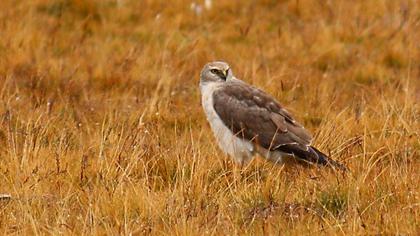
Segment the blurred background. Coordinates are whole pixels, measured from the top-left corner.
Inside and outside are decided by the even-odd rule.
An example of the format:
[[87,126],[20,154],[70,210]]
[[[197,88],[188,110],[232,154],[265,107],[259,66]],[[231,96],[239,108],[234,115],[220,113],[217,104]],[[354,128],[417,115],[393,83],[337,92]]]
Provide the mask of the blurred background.
[[[2,1],[0,50],[1,54],[0,70],[3,80],[16,85],[24,92],[30,89],[32,98],[26,105],[44,105],[49,100],[55,101],[63,91],[72,102],[83,103],[106,97],[110,94],[119,93],[124,94],[124,105],[132,104],[134,96],[141,107],[166,105],[171,101],[197,101],[197,87],[199,72],[206,62],[214,60],[224,60],[231,64],[233,70],[238,77],[265,89],[289,103],[294,103],[296,99],[309,102],[305,110],[317,115],[311,103],[331,103],[335,101],[334,108],[341,109],[356,102],[363,103],[367,99],[384,94],[383,89],[392,88],[392,97],[409,88],[419,95],[417,86],[419,49],[419,7],[416,1],[326,1],[304,0],[278,1],[144,1],[114,0],[104,1],[62,0],[52,1],[36,0],[32,1]],[[151,97],[159,93],[159,101],[155,101],[150,105],[146,97]]]
[[[0,202],[0,229],[2,233],[128,234],[132,233],[229,234],[255,233],[274,234],[281,232],[296,234],[326,231],[331,234],[400,233],[407,234],[419,232],[419,179],[420,23],[420,4],[413,0],[290,0],[232,1],[210,0],[197,1],[123,0],[1,0],[0,6],[0,164],[0,191],[14,196],[8,203]],[[218,150],[201,109],[198,85],[200,70],[205,63],[214,60],[226,60],[237,77],[263,89],[278,99],[315,135],[315,145],[352,168],[351,178],[302,169],[287,171],[258,161],[237,177],[234,164]]]

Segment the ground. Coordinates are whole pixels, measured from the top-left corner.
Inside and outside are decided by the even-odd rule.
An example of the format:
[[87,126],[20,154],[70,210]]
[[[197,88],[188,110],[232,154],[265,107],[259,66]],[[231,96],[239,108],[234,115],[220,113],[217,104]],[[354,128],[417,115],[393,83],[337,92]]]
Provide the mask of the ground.
[[[202,1],[68,0],[2,0],[0,4],[0,142],[0,194],[5,194],[0,201],[0,234],[151,235],[301,235],[305,234],[352,235],[382,234],[420,235],[420,46],[420,7],[415,0],[323,1],[318,0],[248,1]],[[214,60],[228,61],[236,76],[265,90],[281,101],[314,135],[314,145],[349,167],[350,171],[343,174],[327,168],[273,165],[258,158],[242,170],[219,150],[202,111],[198,86],[200,70],[205,63]]]

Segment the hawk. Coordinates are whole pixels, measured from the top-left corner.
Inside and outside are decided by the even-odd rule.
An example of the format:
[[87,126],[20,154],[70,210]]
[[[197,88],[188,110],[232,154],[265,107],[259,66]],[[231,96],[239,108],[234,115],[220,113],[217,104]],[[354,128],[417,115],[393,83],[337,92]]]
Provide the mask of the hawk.
[[326,155],[311,145],[312,136],[303,126],[296,121],[288,111],[281,106],[279,102],[267,93],[236,78],[226,62],[217,61],[206,64],[203,68],[200,75],[200,87],[202,98],[202,105],[209,123],[220,148],[237,162],[242,165],[249,163],[257,153],[273,163],[283,164],[291,160],[322,165],[327,165],[345,170],[345,166],[331,159]]

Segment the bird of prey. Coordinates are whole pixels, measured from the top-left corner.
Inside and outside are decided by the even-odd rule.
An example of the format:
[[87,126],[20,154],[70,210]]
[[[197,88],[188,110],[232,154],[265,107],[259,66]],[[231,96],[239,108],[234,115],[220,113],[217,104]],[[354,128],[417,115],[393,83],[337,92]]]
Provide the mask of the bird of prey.
[[304,127],[295,120],[289,112],[285,109],[271,95],[236,78],[226,62],[217,61],[206,64],[203,68],[200,75],[200,87],[202,98],[202,104],[208,121],[221,149],[238,163],[242,165],[249,163],[257,153],[274,163],[282,164],[294,160],[321,165],[328,165],[345,171],[345,166],[331,159],[311,145],[312,136]]

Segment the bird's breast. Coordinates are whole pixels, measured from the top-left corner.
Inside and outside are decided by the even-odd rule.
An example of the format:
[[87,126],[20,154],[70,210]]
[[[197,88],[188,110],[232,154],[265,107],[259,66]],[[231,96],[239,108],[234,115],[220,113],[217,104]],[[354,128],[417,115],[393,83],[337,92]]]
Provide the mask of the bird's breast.
[[206,115],[208,121],[219,145],[224,152],[230,155],[235,158],[238,162],[242,162],[242,158],[251,156],[254,150],[253,144],[247,140],[244,140],[240,138],[235,136],[232,132],[222,121],[217,113],[214,108],[213,99],[213,93],[218,89],[220,85],[215,83],[210,83],[206,84],[200,84],[200,88],[202,96],[202,105]]

